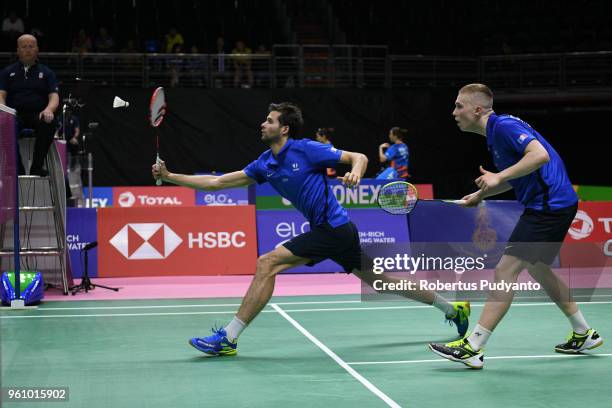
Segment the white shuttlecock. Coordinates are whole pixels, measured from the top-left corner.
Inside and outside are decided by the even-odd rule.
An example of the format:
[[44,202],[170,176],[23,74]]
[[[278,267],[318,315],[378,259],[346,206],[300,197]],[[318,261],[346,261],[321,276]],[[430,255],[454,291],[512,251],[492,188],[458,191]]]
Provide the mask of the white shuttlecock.
[[113,108],[116,108],[129,107],[129,102],[122,100],[120,97],[116,96],[115,97],[113,103]]

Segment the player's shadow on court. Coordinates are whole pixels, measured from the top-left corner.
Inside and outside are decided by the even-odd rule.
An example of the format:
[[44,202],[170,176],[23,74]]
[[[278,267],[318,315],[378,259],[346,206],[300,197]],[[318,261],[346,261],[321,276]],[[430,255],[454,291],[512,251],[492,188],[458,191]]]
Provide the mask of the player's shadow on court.
[[[487,366],[490,367],[490,363],[496,365],[487,371],[487,376],[494,375],[498,375],[504,378],[515,376],[518,377],[522,377],[525,375],[525,371],[531,369],[531,365],[540,367],[547,366],[557,366],[561,364],[574,364],[577,362],[583,360],[592,360],[600,358],[602,359],[606,356],[598,356],[595,354],[589,354],[583,353],[584,357],[578,358],[571,356],[557,358],[532,360],[531,364],[524,360],[521,364],[510,367],[504,367],[495,359],[488,362],[485,356],[485,371]],[[463,372],[467,371],[480,372],[484,370],[475,370],[454,362],[447,362],[454,365],[447,367],[432,367],[432,371],[441,372]],[[444,363],[443,359],[440,364]],[[572,369],[577,367],[574,365]]]

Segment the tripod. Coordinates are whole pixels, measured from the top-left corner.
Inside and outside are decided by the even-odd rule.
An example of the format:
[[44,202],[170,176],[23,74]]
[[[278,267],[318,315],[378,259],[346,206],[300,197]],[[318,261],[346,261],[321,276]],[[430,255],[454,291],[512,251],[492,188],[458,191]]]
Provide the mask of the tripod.
[[94,241],[85,246],[81,251],[85,253],[84,258],[84,269],[81,283],[70,288],[72,295],[74,295],[82,290],[84,290],[86,293],[90,290],[100,287],[106,289],[115,291],[119,291],[119,288],[115,288],[91,283],[90,279],[88,275],[88,252],[97,246],[97,241]]

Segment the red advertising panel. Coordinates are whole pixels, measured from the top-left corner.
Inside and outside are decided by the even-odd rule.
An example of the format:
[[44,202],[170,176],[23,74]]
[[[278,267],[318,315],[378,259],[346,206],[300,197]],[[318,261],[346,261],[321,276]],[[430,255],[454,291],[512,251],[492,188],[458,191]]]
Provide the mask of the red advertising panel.
[[561,258],[562,266],[590,266],[595,267],[612,265],[612,202],[579,202],[579,209],[573,222],[566,236],[563,248],[561,252]]
[[612,202],[580,202],[578,211],[574,220],[569,230],[566,238],[566,242],[576,241],[589,242],[604,242],[612,238]]
[[419,198],[422,199],[434,199],[433,186],[432,184],[415,184],[416,190],[417,188]]
[[160,187],[113,187],[113,203],[119,207],[164,207],[191,206],[195,206],[195,191],[189,188],[176,186],[164,186]]
[[99,277],[157,276],[178,275],[209,275],[254,274],[257,255],[257,243],[255,213],[255,207],[251,205],[231,207],[187,207],[179,209],[171,208],[102,208],[98,210]]

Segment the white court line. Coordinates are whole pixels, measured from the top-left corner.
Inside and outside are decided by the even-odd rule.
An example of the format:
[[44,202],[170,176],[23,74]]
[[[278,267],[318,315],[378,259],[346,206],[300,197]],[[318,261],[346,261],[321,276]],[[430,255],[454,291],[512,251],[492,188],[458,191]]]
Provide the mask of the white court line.
[[[45,311],[78,310],[94,310],[149,309],[178,309],[182,308],[233,307],[239,307],[240,303],[228,303],[226,304],[198,304],[176,305],[152,305],[130,306],[107,306],[85,307],[40,307],[36,310],[43,312]],[[370,301],[352,300],[339,301],[310,301],[288,302],[273,302],[279,305],[306,305],[329,304],[368,304]],[[513,303],[513,306],[536,305],[552,305],[555,303],[549,302],[541,302],[537,303]],[[428,305],[417,305],[413,306],[398,306],[389,308],[415,308],[432,307]],[[598,302],[576,302],[579,304],[605,304],[612,303],[612,301],[602,301]],[[471,307],[480,307],[485,303],[479,302],[480,303],[472,302]],[[330,309],[324,311],[339,310],[337,309]]]
[[[231,311],[218,311],[210,312],[206,311],[198,312],[183,312],[173,313],[169,312],[149,313],[127,313],[105,314],[71,314],[49,315],[24,315],[20,316],[10,315],[0,315],[0,319],[20,319],[43,318],[62,318],[85,317],[127,317],[144,316],[142,317],[151,316],[162,316],[185,315],[196,315],[219,314],[236,314],[235,310]],[[261,312],[274,312],[271,310]]]
[[330,357],[339,365],[369,390],[385,402],[388,406],[401,408],[402,407],[389,397],[351,367],[343,360],[324,344],[315,337],[296,321],[285,312],[281,307],[272,302],[271,307],[275,309],[280,315],[288,321],[299,331],[312,342]]
[[[560,358],[583,357],[612,357],[612,354],[552,354],[550,355],[534,355],[512,356],[499,356],[485,357],[485,360],[493,360],[497,359],[501,360],[512,359],[539,359]],[[411,364],[428,363],[447,362],[449,361],[443,358],[438,359],[416,360],[381,361],[352,362],[346,363],[350,365],[372,365],[395,364]]]
[[[142,313],[121,313],[99,314],[70,314],[48,315],[16,315],[6,314],[0,315],[0,319],[56,318],[83,317],[123,317],[146,316],[200,315],[227,314],[235,314],[236,310],[230,311],[212,311],[190,312],[164,312]],[[401,309],[430,308],[434,306],[424,305],[418,305],[420,306],[376,307],[339,308],[302,309],[298,309],[286,310],[289,312],[319,312],[342,311],[378,310]],[[270,313],[276,311],[267,309],[269,310],[262,310],[261,313]]]
[[[72,314],[66,315],[62,314],[58,315],[13,315],[14,311],[10,311],[6,314],[0,314],[0,319],[57,318],[86,317],[123,317],[146,316],[162,316],[183,315],[232,314],[237,312],[234,310],[232,311],[217,311],[211,312],[207,311],[195,312],[178,312],[174,313],[170,312],[142,313],[122,313],[100,314]],[[289,312],[321,312],[344,311],[381,310],[417,309],[430,308],[434,306],[426,305],[414,305],[412,306],[394,306],[333,308],[301,309],[296,309],[286,310]],[[526,307],[549,306],[555,306],[555,303],[521,303],[513,305],[513,307]],[[590,304],[612,304],[612,302],[576,302],[579,304],[589,305]],[[484,304],[472,304],[471,307],[480,307]],[[263,310],[262,313],[266,313],[273,312],[273,310]],[[295,303],[287,303],[290,304],[297,304]]]
[[[51,311],[64,310],[109,310],[132,309],[181,308],[213,307],[236,307],[240,306],[240,303],[236,303],[232,304],[198,304],[176,305],[152,305],[130,306],[108,306],[86,307],[39,307],[38,311],[46,311],[53,310]],[[350,301],[314,301],[292,302],[274,302],[277,304],[284,305],[334,304],[364,303],[361,300],[354,300]]]

